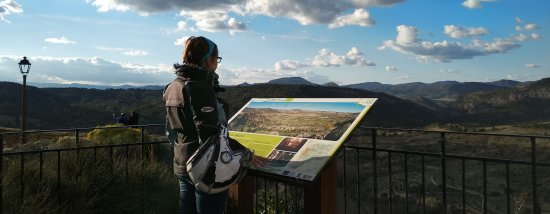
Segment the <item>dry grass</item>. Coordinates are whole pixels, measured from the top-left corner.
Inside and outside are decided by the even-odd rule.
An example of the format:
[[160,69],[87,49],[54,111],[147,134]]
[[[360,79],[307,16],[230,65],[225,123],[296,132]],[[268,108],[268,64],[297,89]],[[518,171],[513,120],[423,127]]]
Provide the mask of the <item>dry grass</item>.
[[[140,155],[125,156],[125,147],[114,149],[113,159],[110,159],[110,149],[98,149],[94,155],[94,149],[79,150],[77,157],[75,151],[61,152],[59,160],[56,152],[44,152],[43,159],[42,179],[40,176],[40,156],[36,154],[29,154],[24,156],[24,171],[21,175],[21,161],[20,156],[4,155],[3,166],[3,181],[4,191],[3,213],[142,213],[172,213],[177,213],[178,189],[177,179],[173,174],[171,164],[146,156],[142,160]],[[60,142],[59,147],[70,146],[72,142],[68,139]],[[129,149],[129,155],[140,151],[139,145]],[[24,198],[21,202],[21,180],[24,184]],[[58,170],[58,160],[61,166]],[[60,174],[59,182],[58,186],[58,173]]]
[[[74,136],[74,132],[44,132],[40,133],[31,133],[27,134],[27,142],[35,142],[46,139],[49,140],[53,139],[57,139],[64,136]],[[20,137],[21,139],[21,134],[9,134],[7,135],[3,135],[2,144],[3,142],[3,148],[12,148],[18,146],[21,142]],[[0,133],[11,132],[16,132],[20,131],[20,129],[8,128],[0,127]],[[79,133],[80,138],[81,137],[85,137],[87,133]]]

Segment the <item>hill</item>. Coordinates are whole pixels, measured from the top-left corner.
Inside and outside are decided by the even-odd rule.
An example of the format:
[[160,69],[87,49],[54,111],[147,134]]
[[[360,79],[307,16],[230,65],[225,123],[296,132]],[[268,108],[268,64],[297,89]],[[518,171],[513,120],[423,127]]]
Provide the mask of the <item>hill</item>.
[[489,84],[502,87],[514,87],[518,85],[522,84],[522,82],[511,80],[505,80],[504,79],[500,80],[491,82],[487,82],[485,83]]
[[527,122],[541,122],[550,120],[550,78],[546,78],[541,80],[517,86],[513,88],[503,89],[491,91],[485,91],[467,94],[463,95],[442,112],[446,121],[451,121],[461,123],[505,124],[515,124]]
[[230,114],[233,115],[252,98],[347,98],[379,98],[366,122],[369,125],[387,127],[417,127],[437,121],[438,117],[434,111],[418,105],[411,101],[398,98],[384,93],[374,92],[364,90],[335,87],[329,87],[305,85],[286,85],[283,87],[277,84],[262,84],[253,86],[237,87],[226,87],[227,91],[218,95],[230,103]]
[[[416,82],[400,84],[396,85],[384,84],[377,82],[370,82],[341,86],[348,88],[354,88],[388,93],[404,99],[411,99],[417,96],[421,96],[430,99],[439,99],[444,98],[457,99],[460,94],[470,93],[480,91],[492,90],[506,88],[503,86],[498,86],[498,83],[492,84],[476,82],[470,82],[442,81],[427,84],[427,83]],[[505,82],[500,85],[506,84]]]
[[421,96],[418,96],[411,99],[410,100],[422,106],[436,111],[440,111],[440,110],[444,109],[444,108],[436,103],[429,99],[427,99]]
[[318,85],[313,83],[312,83],[300,77],[286,77],[284,78],[279,78],[277,79],[271,80],[266,84],[283,84],[308,85]]
[[[135,109],[140,115],[140,124],[165,123],[165,111],[163,107],[161,90],[122,89],[110,90],[103,90],[79,88],[40,88],[29,86],[27,90],[27,125],[28,129],[49,129],[75,127],[91,127],[114,123],[112,113],[128,112]],[[306,85],[286,85],[282,87],[278,84],[259,84],[261,85],[227,87],[224,93],[218,94],[230,104],[230,115],[234,114],[252,98],[274,98],[278,97],[301,98],[351,98],[356,97],[375,98],[379,99],[367,121],[371,125],[389,127],[420,127],[434,122],[439,119],[432,110],[425,108],[407,100],[403,100],[387,94],[355,89]],[[9,127],[19,127],[19,117],[21,110],[21,83],[0,82],[0,99],[5,101],[0,103],[0,126]]]
[[499,85],[514,85],[510,82],[499,82],[492,84],[476,82],[463,82],[465,83],[454,81],[441,81],[427,84],[419,82],[407,83],[395,85],[386,84],[382,84],[378,82],[370,82],[341,86],[348,88],[355,88],[359,89],[383,92],[396,96],[403,99],[412,99],[419,96],[431,100],[441,107],[445,107],[453,101],[457,99],[460,95],[474,92],[500,89],[507,88]]

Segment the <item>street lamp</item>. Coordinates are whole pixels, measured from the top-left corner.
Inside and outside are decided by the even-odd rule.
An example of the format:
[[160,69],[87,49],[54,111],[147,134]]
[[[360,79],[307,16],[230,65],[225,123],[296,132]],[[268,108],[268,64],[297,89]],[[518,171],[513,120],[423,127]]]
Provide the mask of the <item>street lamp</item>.
[[[22,109],[23,115],[22,113],[21,129],[22,131],[26,131],[26,77],[30,70],[31,64],[27,59],[26,55],[19,63],[20,71],[23,76],[23,105]],[[21,133],[21,140],[22,144],[26,144],[26,137],[25,133]]]

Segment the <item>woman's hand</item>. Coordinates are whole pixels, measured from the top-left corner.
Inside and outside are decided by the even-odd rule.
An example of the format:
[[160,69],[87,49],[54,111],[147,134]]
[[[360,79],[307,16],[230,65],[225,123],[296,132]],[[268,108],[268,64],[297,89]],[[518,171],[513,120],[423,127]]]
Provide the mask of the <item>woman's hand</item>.
[[260,156],[254,155],[252,161],[252,162],[257,170],[258,168],[258,164],[263,167],[264,167],[264,163],[269,159]]

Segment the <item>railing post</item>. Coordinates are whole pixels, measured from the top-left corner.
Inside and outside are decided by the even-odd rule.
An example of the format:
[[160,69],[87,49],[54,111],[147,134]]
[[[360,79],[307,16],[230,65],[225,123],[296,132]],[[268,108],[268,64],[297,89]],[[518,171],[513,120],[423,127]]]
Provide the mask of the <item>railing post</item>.
[[373,145],[372,143],[373,151],[373,155],[372,153],[373,159],[373,176],[374,194],[374,213],[377,214],[378,194],[377,175],[377,154],[376,140],[377,134],[376,129],[373,129],[372,132],[372,137]]
[[[144,154],[143,155],[144,149],[144,126],[139,127],[142,129],[140,129],[141,131],[141,158],[143,162],[143,156]],[[142,162],[142,167],[143,165],[143,164]]]
[[20,179],[21,187],[21,205],[23,205],[24,199],[24,153],[21,153],[20,160],[21,158],[21,174],[20,178],[21,180]]
[[445,148],[446,140],[445,133],[443,132],[441,132],[441,137],[440,141],[441,145],[441,153],[442,173],[442,183],[443,201],[443,213],[446,214],[447,212],[447,204],[446,185],[446,152]]
[[254,184],[254,177],[246,175],[238,184],[229,187],[229,194],[227,208],[227,214],[253,214],[253,206]]
[[537,163],[536,156],[536,139],[535,137],[531,137],[531,149],[532,161],[531,159],[532,167],[532,171],[533,199],[533,209],[534,213],[540,213],[541,211],[539,209],[537,193],[536,188],[537,188],[537,184],[536,161]]
[[79,139],[79,130],[77,130],[79,129],[75,130],[75,148],[78,149]]
[[3,136],[4,135],[0,134],[0,214],[4,213],[3,212]]
[[78,167],[78,163],[79,149],[78,151],[79,143],[79,129],[75,130],[75,163],[77,166],[77,168],[75,178],[75,179],[78,184],[79,172],[80,167]]
[[337,158],[333,158],[328,164],[328,167],[322,172],[317,176],[321,176],[317,180],[312,187],[305,188],[304,201],[304,208],[306,214],[329,214],[338,213],[338,200],[335,200],[338,198],[337,185]]

